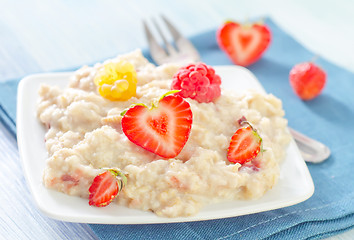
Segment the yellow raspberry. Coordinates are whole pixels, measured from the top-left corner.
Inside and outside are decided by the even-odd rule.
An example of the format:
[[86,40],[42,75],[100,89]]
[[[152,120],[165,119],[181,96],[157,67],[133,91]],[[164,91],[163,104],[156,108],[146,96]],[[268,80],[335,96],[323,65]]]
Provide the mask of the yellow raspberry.
[[126,61],[121,61],[117,62],[112,62],[105,64],[103,68],[97,73],[94,79],[95,86],[98,86],[98,91],[101,96],[107,99],[114,101],[122,101],[127,100],[136,95],[137,75],[133,65]]

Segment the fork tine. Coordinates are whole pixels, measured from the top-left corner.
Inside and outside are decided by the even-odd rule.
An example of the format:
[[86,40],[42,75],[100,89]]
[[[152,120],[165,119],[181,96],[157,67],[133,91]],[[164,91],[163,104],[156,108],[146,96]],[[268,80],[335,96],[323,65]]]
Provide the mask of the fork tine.
[[164,15],[161,15],[161,17],[165,23],[172,36],[174,40],[175,41],[176,41],[181,38],[184,38],[180,33],[172,24]]
[[156,19],[152,19],[153,22],[157,30],[163,41],[167,51],[170,54],[175,54],[176,52],[175,48],[168,42],[165,36],[162,32],[161,29],[155,20]]
[[152,59],[159,65],[166,63],[172,62],[177,63],[187,63],[197,61],[199,61],[200,57],[197,50],[189,40],[181,35],[178,31],[166,17],[162,16],[161,17],[168,30],[173,37],[176,48],[168,42],[156,21],[153,18],[153,23],[161,36],[164,42],[165,48],[159,45],[149,28],[147,22],[143,19],[143,23]]
[[197,50],[191,42],[181,34],[171,22],[163,15],[161,15],[162,20],[163,20],[171,34],[174,40],[175,44],[180,52],[188,53],[194,60],[199,60],[200,58],[199,54]]
[[151,56],[154,60],[166,57],[167,55],[166,51],[160,46],[155,38],[151,32],[145,20],[143,20],[143,23],[145,32],[150,50]]

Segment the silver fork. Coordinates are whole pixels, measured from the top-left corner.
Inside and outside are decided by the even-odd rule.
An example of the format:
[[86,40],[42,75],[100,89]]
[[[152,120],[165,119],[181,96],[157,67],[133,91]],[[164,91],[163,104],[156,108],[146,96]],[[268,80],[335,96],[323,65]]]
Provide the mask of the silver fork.
[[[143,21],[145,32],[150,50],[151,57],[159,65],[170,62],[178,62],[182,63],[195,62],[201,60],[198,52],[191,42],[180,34],[179,32],[165,16],[160,16],[172,36],[175,46],[169,43],[156,21],[153,18],[153,24],[163,41],[164,47],[160,46],[160,45],[152,33],[146,21]],[[327,159],[330,155],[330,151],[327,146],[298,132],[293,129],[289,128],[290,133],[292,134],[301,154],[305,161],[315,163],[319,163]]]
[[169,43],[162,31],[154,18],[152,22],[163,41],[166,49],[162,48],[152,33],[146,21],[143,21],[146,36],[147,36],[149,46],[152,58],[156,63],[160,65],[164,63],[174,62],[181,63],[192,62],[199,61],[200,57],[198,52],[191,42],[186,38],[182,36],[179,32],[171,23],[165,16],[161,16],[162,21],[163,21],[173,38],[175,46]]

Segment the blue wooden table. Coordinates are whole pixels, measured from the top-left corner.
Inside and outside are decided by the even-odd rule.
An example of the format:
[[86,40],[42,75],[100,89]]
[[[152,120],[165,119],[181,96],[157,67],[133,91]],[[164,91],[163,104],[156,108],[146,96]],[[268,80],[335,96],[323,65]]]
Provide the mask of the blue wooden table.
[[[354,72],[354,30],[352,26],[354,22],[354,3],[350,1],[337,1],[335,5],[321,1],[299,1],[291,0],[286,2],[276,1],[246,1],[238,2],[230,0],[224,1],[217,0],[173,1],[154,0],[150,1],[133,1],[113,0],[95,1],[31,0],[8,1],[0,0],[0,81],[21,78],[29,74],[70,69],[86,64],[91,64],[137,48],[145,48],[147,44],[142,29],[141,20],[164,14],[169,17],[187,37],[218,27],[225,19],[243,20],[261,16],[271,16],[275,22],[312,51],[344,68]],[[0,239],[97,239],[87,224],[61,222],[49,218],[38,211],[27,187],[22,171],[15,137],[0,122]],[[352,239],[354,230],[333,239]]]

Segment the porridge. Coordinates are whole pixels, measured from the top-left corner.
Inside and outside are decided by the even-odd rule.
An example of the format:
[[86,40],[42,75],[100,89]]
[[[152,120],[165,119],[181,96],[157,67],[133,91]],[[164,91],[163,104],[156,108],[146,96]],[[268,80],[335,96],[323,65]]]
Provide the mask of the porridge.
[[[177,82],[186,76],[186,67],[181,73],[180,66],[169,64],[156,67],[145,59],[138,50],[90,67],[84,66],[73,74],[68,87],[63,90],[55,86],[41,85],[39,92],[38,117],[47,129],[45,143],[48,153],[48,159],[43,175],[43,182],[46,187],[71,195],[90,199],[90,204],[97,176],[104,177],[103,173],[111,172],[117,175],[119,196],[111,198],[112,203],[146,211],[151,211],[159,216],[168,217],[183,217],[197,214],[200,209],[210,203],[230,200],[259,198],[275,185],[279,176],[279,165],[285,154],[285,150],[290,138],[286,128],[287,120],[283,118],[284,114],[281,101],[272,95],[249,92],[240,95],[220,88],[220,78],[215,73],[214,80],[207,80],[207,85],[211,87],[206,90],[198,85],[199,97],[193,93],[187,97],[185,90],[171,92],[171,86],[177,89],[187,85]],[[239,149],[239,138],[237,132],[242,139],[252,139],[251,145],[247,145],[247,149]],[[155,131],[150,129],[164,129],[165,125],[169,126],[166,131],[172,133],[167,137],[161,137],[165,131]],[[115,68],[125,69],[128,73],[123,76],[116,76]],[[203,65],[204,76],[210,77],[209,70]],[[168,122],[155,120],[155,112],[162,118]],[[240,161],[240,153],[252,156]],[[116,81],[106,79],[107,75],[116,77]],[[248,135],[244,134],[246,130],[253,134]],[[166,150],[170,145],[176,148]],[[206,80],[198,75],[199,80]]]

